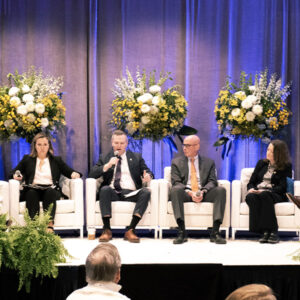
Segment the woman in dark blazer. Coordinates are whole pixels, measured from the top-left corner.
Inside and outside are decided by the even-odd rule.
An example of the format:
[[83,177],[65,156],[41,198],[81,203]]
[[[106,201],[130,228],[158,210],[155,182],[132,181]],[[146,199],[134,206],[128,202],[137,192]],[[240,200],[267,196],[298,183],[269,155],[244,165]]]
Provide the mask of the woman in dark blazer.
[[26,207],[28,210],[29,215],[32,219],[37,214],[39,214],[39,202],[42,201],[44,210],[48,210],[49,205],[54,204],[50,213],[51,217],[51,221],[48,227],[48,232],[53,232],[54,219],[56,208],[56,200],[62,196],[61,190],[59,186],[59,180],[61,175],[74,179],[81,177],[81,174],[75,171],[71,168],[58,156],[54,156],[53,146],[49,137],[45,133],[41,132],[34,137],[31,146],[31,152],[29,155],[25,155],[15,168],[12,171],[10,177],[16,180],[24,182],[24,188],[21,192],[20,201],[26,201]]
[[278,230],[278,226],[276,217],[274,204],[277,203],[287,201],[286,194],[285,196],[287,186],[286,179],[288,177],[292,177],[292,167],[290,161],[288,149],[285,142],[278,140],[272,140],[267,149],[266,159],[259,160],[251,177],[247,186],[248,192],[246,198],[246,203],[248,204],[250,212],[249,221],[249,230],[258,233],[263,233],[262,238],[258,241],[261,243],[279,243]]

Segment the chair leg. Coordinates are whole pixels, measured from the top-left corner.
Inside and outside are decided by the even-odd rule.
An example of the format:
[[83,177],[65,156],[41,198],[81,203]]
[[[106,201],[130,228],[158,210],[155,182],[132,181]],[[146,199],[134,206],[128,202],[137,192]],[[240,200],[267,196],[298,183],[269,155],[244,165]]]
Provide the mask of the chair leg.
[[82,240],[83,236],[83,228],[81,226],[80,231],[80,237]]
[[235,235],[236,231],[233,227],[232,229],[232,239],[235,240]]
[[162,239],[162,228],[160,228],[159,231],[159,239]]

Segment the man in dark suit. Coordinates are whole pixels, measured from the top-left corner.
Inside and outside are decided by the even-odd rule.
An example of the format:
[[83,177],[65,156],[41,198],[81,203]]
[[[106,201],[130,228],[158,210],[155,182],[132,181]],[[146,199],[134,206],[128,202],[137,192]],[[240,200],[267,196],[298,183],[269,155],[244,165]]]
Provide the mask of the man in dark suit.
[[223,221],[226,199],[226,190],[222,187],[218,187],[215,165],[214,161],[208,158],[200,156],[198,152],[200,148],[200,140],[198,136],[193,135],[185,138],[183,145],[184,156],[173,159],[171,167],[171,176],[172,186],[170,194],[170,199],[172,203],[175,218],[178,225],[178,237],[172,242],[175,244],[181,244],[187,241],[187,236],[185,228],[184,211],[184,202],[189,202],[194,201],[195,203],[206,202],[214,202],[213,213],[213,225],[210,237],[210,241],[219,244],[225,244],[226,240],[222,238],[219,232],[219,228]]
[[[127,228],[124,238],[130,242],[138,243],[139,239],[136,235],[134,230],[138,223],[141,219],[147,207],[150,197],[150,190],[142,185],[149,183],[153,177],[153,175],[140,154],[126,150],[128,143],[126,134],[120,130],[115,130],[111,140],[113,149],[104,157],[100,156],[99,160],[90,172],[88,177],[97,178],[102,177],[103,181],[101,184],[99,194],[101,214],[104,226],[103,231],[99,239],[100,242],[107,242],[112,239],[112,232],[110,227],[111,209],[111,202],[121,200],[136,202],[135,208],[133,212],[133,216],[130,224]],[[136,190],[140,190],[134,196],[126,196]]]

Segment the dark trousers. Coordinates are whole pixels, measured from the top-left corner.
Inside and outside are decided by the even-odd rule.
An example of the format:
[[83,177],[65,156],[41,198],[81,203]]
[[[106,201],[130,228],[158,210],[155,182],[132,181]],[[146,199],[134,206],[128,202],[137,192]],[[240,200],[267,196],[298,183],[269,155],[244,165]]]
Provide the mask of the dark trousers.
[[107,217],[107,216],[111,217],[112,213],[111,202],[114,201],[126,201],[135,202],[136,204],[133,213],[133,215],[139,215],[142,217],[147,207],[151,194],[150,190],[147,188],[142,188],[136,195],[129,197],[126,198],[123,196],[133,191],[128,190],[124,190],[119,194],[115,193],[117,192],[109,186],[103,186],[100,191],[100,205],[101,213],[102,217]]
[[[224,214],[226,201],[226,192],[225,188],[221,187],[215,187],[207,192],[204,196],[203,202],[213,202],[213,222],[217,221],[221,224],[223,221]],[[184,188],[174,186],[171,188],[170,197],[171,202],[172,200],[172,204],[175,220],[179,219],[184,221],[184,202],[192,202],[192,198],[188,195]]]
[[249,207],[249,230],[256,233],[262,233],[266,231],[277,232],[278,228],[277,219],[276,217],[274,204],[280,202],[284,202],[285,200],[283,197],[276,193],[273,193],[268,191],[264,191],[259,194],[251,193],[246,196],[246,202]]
[[39,189],[27,188],[27,189],[24,193],[24,198],[23,198],[26,202],[26,207],[28,211],[30,218],[34,218],[35,214],[39,214],[40,209],[40,205],[39,203],[41,200],[43,207],[44,211],[48,210],[49,207],[52,203],[53,205],[51,212],[50,211],[51,220],[54,221],[55,214],[56,210],[56,200],[60,199],[60,192],[52,188],[50,188],[43,190]]

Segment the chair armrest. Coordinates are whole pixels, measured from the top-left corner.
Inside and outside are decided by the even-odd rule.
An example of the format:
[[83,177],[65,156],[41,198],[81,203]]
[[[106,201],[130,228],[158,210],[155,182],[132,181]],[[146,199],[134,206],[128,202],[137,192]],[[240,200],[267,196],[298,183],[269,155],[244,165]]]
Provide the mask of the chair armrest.
[[158,221],[160,226],[167,226],[167,208],[169,197],[170,184],[169,183],[166,179],[159,179],[159,217]]
[[158,226],[158,218],[159,200],[159,180],[155,179],[152,179],[149,185],[150,186],[151,194],[150,202],[151,220],[151,225],[154,226]]
[[0,181],[0,193],[2,197],[2,208],[1,213],[5,214],[9,214],[9,186],[8,182],[4,181]]
[[221,226],[225,227],[229,227],[230,225],[230,202],[231,196],[230,198],[231,193],[230,188],[230,182],[227,180],[218,180],[218,185],[225,188],[226,192],[226,200],[224,216],[222,225]]
[[92,178],[87,178],[86,181],[86,218],[87,226],[95,226],[95,204],[96,200],[97,184],[96,179]]
[[239,180],[233,180],[232,183],[232,194],[231,213],[231,226],[234,227],[239,227],[240,212],[241,196],[241,181]]
[[14,221],[18,221],[19,217],[19,210],[20,192],[20,185],[19,181],[12,179],[10,179],[9,182],[9,188],[10,210],[10,216]]
[[295,180],[294,183],[294,195],[296,196],[300,196],[300,181],[299,180]]
[[80,178],[76,178],[78,179],[71,179],[70,186],[70,198],[75,201],[76,224],[82,226],[84,222],[84,214],[83,195],[83,180]]

